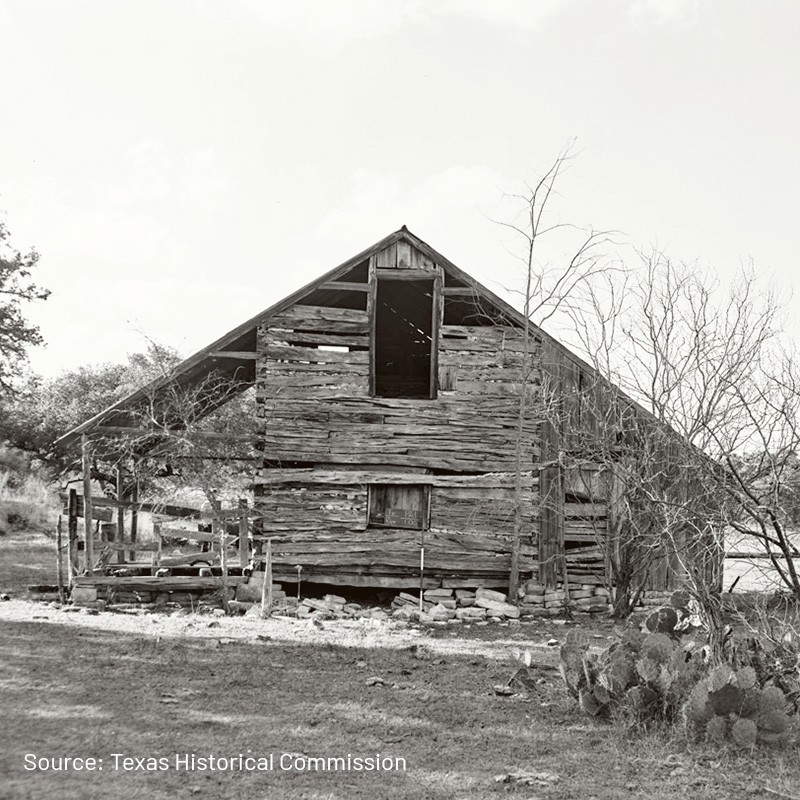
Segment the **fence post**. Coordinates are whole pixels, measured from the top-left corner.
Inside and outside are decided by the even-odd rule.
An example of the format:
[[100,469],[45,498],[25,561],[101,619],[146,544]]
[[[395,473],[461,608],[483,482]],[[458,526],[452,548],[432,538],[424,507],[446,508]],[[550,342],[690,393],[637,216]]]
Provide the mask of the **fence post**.
[[59,597],[59,601],[63,605],[65,601],[63,571],[63,561],[62,522],[62,515],[59,514],[57,522],[56,532],[57,542],[56,564],[57,572],[57,581]]
[[240,499],[238,504],[239,518],[239,539],[238,543],[240,567],[245,568],[249,560],[248,523],[248,504],[246,499]]
[[83,488],[84,512],[85,558],[86,562],[85,566],[87,574],[92,575],[94,566],[93,549],[93,515],[91,487],[91,449],[89,437],[84,433],[81,438],[82,450]]
[[[124,494],[123,479],[124,479],[122,467],[118,466],[116,470],[116,498],[119,504],[117,510],[117,540],[121,545],[125,542],[124,509]],[[117,552],[117,563],[124,564],[126,559],[124,550],[120,549]]]
[[69,563],[70,587],[72,586],[73,579],[79,572],[78,535],[78,497],[76,489],[70,488],[68,498],[68,541]]

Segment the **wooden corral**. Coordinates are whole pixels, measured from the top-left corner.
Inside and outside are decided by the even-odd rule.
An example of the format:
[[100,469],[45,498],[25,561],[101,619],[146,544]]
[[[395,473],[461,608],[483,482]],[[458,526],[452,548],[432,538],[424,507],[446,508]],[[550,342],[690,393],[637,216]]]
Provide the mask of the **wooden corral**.
[[[170,380],[180,386],[192,386],[212,374],[238,378],[237,386],[255,386],[258,410],[257,457],[253,477],[254,521],[252,535],[257,554],[271,540],[274,580],[384,587],[507,587],[514,568],[522,580],[537,579],[546,586],[607,584],[607,557],[613,509],[613,474],[586,459],[579,469],[565,467],[563,456],[601,435],[596,377],[588,365],[404,227],[231,332],[179,365]],[[133,430],[131,410],[146,397],[157,397],[167,384],[163,380],[147,387],[76,428],[59,442],[63,445]],[[212,389],[203,395],[204,410],[214,410],[226,397]]]

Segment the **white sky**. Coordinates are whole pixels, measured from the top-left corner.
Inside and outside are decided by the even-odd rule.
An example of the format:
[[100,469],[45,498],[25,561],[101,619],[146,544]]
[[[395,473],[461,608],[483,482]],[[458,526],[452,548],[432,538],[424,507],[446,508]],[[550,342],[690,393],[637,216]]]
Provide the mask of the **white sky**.
[[797,267],[794,239],[800,207],[800,2],[785,0],[347,0],[0,0],[0,206],[18,249],[35,245],[42,255],[39,280],[54,292],[50,300],[30,312],[50,346],[33,354],[32,366],[46,375],[87,363],[118,360],[145,347],[145,335],[188,354],[403,225],[491,288],[515,284],[517,266],[507,251],[508,235],[488,219],[510,217],[501,197],[542,172],[572,138],[577,156],[559,186],[557,213],[564,221],[622,231],[633,246],[657,244],[675,256],[730,272],[752,257],[758,271],[791,288]]

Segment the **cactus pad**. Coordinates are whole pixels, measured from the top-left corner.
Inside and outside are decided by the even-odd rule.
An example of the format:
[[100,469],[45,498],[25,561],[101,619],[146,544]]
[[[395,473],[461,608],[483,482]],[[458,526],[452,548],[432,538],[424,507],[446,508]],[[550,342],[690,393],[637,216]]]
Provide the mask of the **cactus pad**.
[[735,721],[731,729],[731,738],[740,748],[748,748],[754,746],[756,742],[758,731],[756,724],[753,720],[741,718]]

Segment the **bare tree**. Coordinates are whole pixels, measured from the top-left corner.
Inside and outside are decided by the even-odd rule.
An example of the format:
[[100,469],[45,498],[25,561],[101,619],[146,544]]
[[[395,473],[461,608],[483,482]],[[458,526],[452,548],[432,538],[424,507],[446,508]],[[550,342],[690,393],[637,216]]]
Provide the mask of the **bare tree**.
[[123,475],[133,476],[138,488],[138,503],[156,511],[170,504],[185,506],[187,495],[200,493],[208,505],[213,529],[218,535],[217,547],[220,559],[223,604],[227,607],[227,575],[226,552],[231,515],[230,504],[242,497],[250,483],[255,442],[254,411],[243,397],[246,384],[226,375],[213,373],[193,382],[183,383],[169,372],[141,391],[138,401],[94,429],[92,436],[92,474],[121,482]]
[[[516,602],[519,584],[521,541],[529,522],[527,514],[531,513],[524,501],[524,475],[531,469],[534,458],[525,433],[532,416],[538,415],[546,425],[549,417],[542,409],[542,398],[548,394],[545,388],[547,364],[543,361],[543,348],[533,335],[533,331],[580,301],[586,287],[598,276],[613,271],[604,249],[611,239],[611,232],[582,229],[570,224],[552,220],[551,204],[555,195],[557,182],[570,163],[570,148],[566,147],[534,185],[526,185],[526,192],[506,196],[520,208],[514,221],[497,223],[512,232],[518,249],[516,255],[523,268],[523,288],[511,291],[521,296],[523,309],[522,351],[519,369],[519,401],[515,442],[515,460],[514,513],[508,595],[511,602]],[[568,234],[568,239],[554,266],[540,256],[542,240],[557,233]],[[557,458],[557,454],[550,452],[544,458]]]
[[[676,263],[658,251],[641,254],[638,268],[627,272],[622,286],[607,281],[592,285],[592,302],[572,312],[583,350],[588,353],[600,379],[619,386],[653,416],[636,448],[626,447],[611,458],[616,468],[625,470],[627,492],[635,491],[656,523],[645,537],[636,525],[630,529],[632,536],[617,528],[617,547],[665,549],[703,610],[709,629],[718,633],[721,626],[720,603],[721,575],[715,565],[720,564],[725,530],[735,529],[759,542],[786,586],[800,598],[794,557],[798,555],[787,529],[797,472],[799,386],[794,360],[783,351],[780,304],[772,290],[762,291],[752,266],[727,287],[695,265]],[[617,438],[624,443],[634,435],[623,414],[617,422]],[[631,468],[626,470],[623,451]]]

